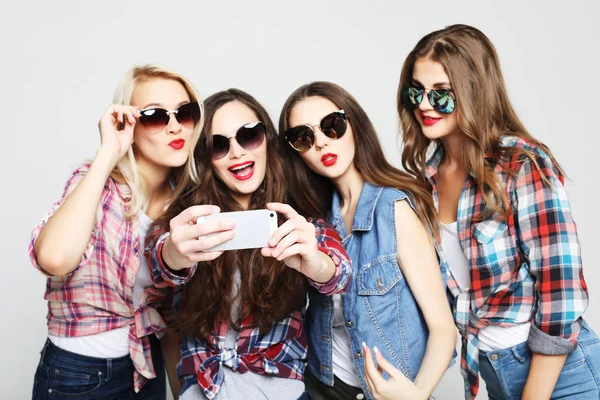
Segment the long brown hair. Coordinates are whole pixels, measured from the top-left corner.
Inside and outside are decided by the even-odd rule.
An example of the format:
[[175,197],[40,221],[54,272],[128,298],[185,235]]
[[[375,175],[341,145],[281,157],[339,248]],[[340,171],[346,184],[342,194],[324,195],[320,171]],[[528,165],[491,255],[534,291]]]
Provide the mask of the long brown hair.
[[[227,251],[213,261],[201,263],[193,278],[184,287],[182,301],[175,326],[181,332],[205,339],[212,334],[216,322],[226,321],[237,330],[245,317],[252,316],[254,324],[264,333],[268,331],[274,322],[283,319],[293,312],[301,309],[306,293],[306,279],[300,274],[273,258],[265,258],[260,253],[260,249]],[[287,191],[282,155],[279,150],[275,127],[264,107],[250,95],[238,89],[230,89],[213,94],[205,100],[205,121],[195,153],[200,185],[191,185],[169,208],[159,222],[162,231],[169,230],[169,221],[191,205],[210,204],[219,206],[222,212],[243,210],[241,205],[236,201],[227,187],[218,177],[212,166],[212,140],[211,127],[215,113],[225,104],[236,101],[248,106],[266,126],[267,158],[266,175],[260,187],[252,194],[249,209],[265,208],[267,202],[285,202]],[[231,296],[235,271],[238,267],[240,274],[240,287],[237,296],[240,306],[239,316],[235,321],[231,317],[232,305],[237,298]]]
[[401,74],[397,97],[397,105],[401,125],[403,146],[402,161],[403,168],[429,186],[425,173],[428,152],[432,141],[425,136],[412,111],[403,105],[401,95],[401,89],[412,84],[413,68],[417,59],[426,58],[441,64],[449,78],[457,104],[456,110],[458,125],[464,134],[462,152],[462,161],[467,169],[475,175],[478,189],[482,194],[487,206],[478,218],[484,218],[495,212],[506,217],[511,212],[505,189],[494,172],[499,161],[501,166],[511,165],[500,161],[529,158],[539,170],[535,154],[527,149],[501,146],[500,139],[502,135],[510,135],[522,138],[533,146],[538,147],[550,157],[557,168],[562,171],[548,148],[529,134],[519,119],[509,100],[496,51],[492,43],[479,29],[466,25],[453,25],[429,34],[422,38],[406,58]]
[[295,150],[285,140],[284,133],[289,127],[289,117],[294,106],[301,101],[309,97],[321,97],[329,100],[346,113],[348,122],[352,127],[355,145],[355,152],[354,165],[365,181],[378,186],[395,188],[407,192],[412,198],[416,205],[417,213],[427,227],[437,234],[438,226],[437,215],[430,192],[424,184],[408,174],[394,167],[387,161],[373,125],[364,110],[350,93],[334,83],[319,81],[302,86],[292,93],[284,105],[280,115],[279,128],[281,146],[288,161],[291,165],[288,169],[291,181],[298,187],[295,191],[294,204],[299,203],[309,208],[309,213],[325,218],[331,207],[332,194],[334,189],[332,181],[317,174],[310,169]]

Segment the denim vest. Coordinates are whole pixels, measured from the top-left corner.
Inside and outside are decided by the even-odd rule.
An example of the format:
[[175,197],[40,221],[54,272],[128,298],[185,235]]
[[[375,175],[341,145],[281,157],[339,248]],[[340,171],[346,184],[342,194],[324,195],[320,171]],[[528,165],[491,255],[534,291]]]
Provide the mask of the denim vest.
[[[363,341],[371,348],[376,345],[385,358],[413,381],[418,372],[425,353],[428,336],[428,329],[414,297],[399,267],[397,259],[397,242],[395,230],[395,202],[406,199],[414,210],[413,200],[404,191],[380,187],[365,183],[358,202],[351,233],[347,234],[340,210],[340,198],[338,193],[334,192],[331,211],[328,220],[336,229],[351,260],[353,276],[346,294],[342,295],[342,304],[345,323],[349,335],[355,370],[367,399],[372,399],[365,382],[361,345]],[[331,296],[324,296],[311,291],[310,304],[305,321],[309,334],[308,364],[314,376],[327,385],[333,385],[332,348],[333,300]],[[445,281],[445,271],[442,263],[443,276]]]

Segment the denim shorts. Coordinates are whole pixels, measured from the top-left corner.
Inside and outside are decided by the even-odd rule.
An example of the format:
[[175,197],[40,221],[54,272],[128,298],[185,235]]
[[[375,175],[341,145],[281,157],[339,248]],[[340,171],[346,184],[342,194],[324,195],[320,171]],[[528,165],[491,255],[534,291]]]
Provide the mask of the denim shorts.
[[157,377],[148,381],[139,393],[134,393],[133,382],[134,366],[130,356],[108,359],[84,356],[61,349],[48,340],[43,348],[35,376],[32,396],[33,400],[100,399],[104,400],[125,399],[166,400],[166,384],[165,371],[161,353],[159,340],[152,334],[151,339],[152,358]]
[[[584,320],[578,338],[578,347],[568,355],[553,392],[551,399],[595,400],[600,399],[600,340]],[[505,400],[520,399],[528,376],[532,352],[525,341],[517,346],[497,351],[480,352],[479,364],[481,377],[485,381],[488,394],[490,400]]]

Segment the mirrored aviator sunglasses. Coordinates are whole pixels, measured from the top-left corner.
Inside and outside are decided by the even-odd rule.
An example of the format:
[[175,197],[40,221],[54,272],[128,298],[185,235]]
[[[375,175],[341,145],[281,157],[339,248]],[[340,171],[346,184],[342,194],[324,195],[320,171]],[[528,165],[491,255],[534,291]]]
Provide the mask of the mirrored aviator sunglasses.
[[285,138],[292,148],[299,152],[303,152],[307,151],[313,146],[315,139],[315,127],[319,126],[322,133],[330,139],[339,139],[346,133],[347,127],[347,117],[343,109],[331,113],[322,118],[319,124],[313,126],[307,125],[300,125],[286,130],[285,134]]
[[437,111],[443,114],[449,114],[453,112],[455,108],[455,99],[451,90],[445,89],[433,89],[429,90],[413,86],[402,88],[401,94],[402,102],[408,109],[412,111],[418,108],[422,101],[424,93],[426,93],[430,105]]
[[246,124],[240,127],[233,136],[228,137],[220,134],[212,134],[212,159],[217,160],[223,158],[229,153],[230,147],[230,140],[234,138],[240,146],[246,150],[252,150],[258,148],[263,143],[266,132],[266,125],[262,122],[259,121]]
[[169,123],[172,114],[174,115],[178,122],[185,127],[189,129],[193,128],[199,121],[201,116],[200,108],[198,102],[191,102],[181,105],[177,110],[168,110],[156,107],[141,109],[139,121],[145,128],[151,132],[156,133],[165,128]]

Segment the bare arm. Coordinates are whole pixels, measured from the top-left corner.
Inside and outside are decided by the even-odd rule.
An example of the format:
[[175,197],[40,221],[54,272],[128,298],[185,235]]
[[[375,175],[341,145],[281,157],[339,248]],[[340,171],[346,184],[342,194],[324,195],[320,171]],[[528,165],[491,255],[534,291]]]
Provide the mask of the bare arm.
[[[130,147],[132,140],[136,112],[133,107],[112,105],[106,112],[100,121],[99,126],[102,138],[102,145],[97,154],[87,173],[41,230],[40,234],[34,244],[34,248],[38,263],[48,274],[59,276],[63,276],[76,269],[89,242],[94,228],[96,213],[101,199],[104,186],[111,172],[120,158]],[[127,122],[123,130],[118,131],[116,127],[117,121],[121,120],[126,114]]]
[[559,377],[568,354],[550,356],[533,352],[531,360],[530,368],[524,391],[522,395],[522,400],[536,399],[550,399],[557,381]]
[[450,308],[446,296],[441,273],[434,246],[430,237],[424,226],[407,201],[397,201],[395,209],[395,221],[398,246],[398,262],[402,272],[422,312],[429,331],[425,356],[414,382],[416,386],[424,390],[428,398],[434,390],[449,365],[456,342],[456,330]]
[[[456,331],[450,308],[447,301],[441,273],[433,244],[427,231],[407,201],[397,201],[395,207],[395,221],[399,266],[424,316],[429,332],[425,356],[414,382],[412,382],[384,358],[375,346],[374,351],[378,369],[373,363],[371,351],[365,343],[362,344],[364,357],[365,379],[376,400],[423,400],[428,399],[448,367],[456,341]],[[389,381],[383,378],[381,371],[387,372],[390,377]]]

